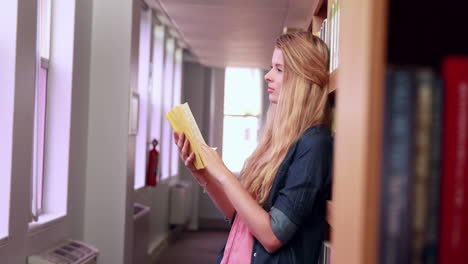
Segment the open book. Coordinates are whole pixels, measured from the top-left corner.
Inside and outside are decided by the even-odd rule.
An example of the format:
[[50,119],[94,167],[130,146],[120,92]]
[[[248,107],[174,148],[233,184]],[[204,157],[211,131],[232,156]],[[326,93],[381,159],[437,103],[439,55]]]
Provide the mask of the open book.
[[169,122],[174,131],[179,134],[183,132],[190,143],[190,153],[195,151],[195,157],[194,164],[197,169],[205,168],[205,163],[203,162],[203,158],[200,153],[200,148],[201,144],[206,144],[202,136],[197,124],[189,107],[188,103],[183,103],[185,104],[178,105],[165,114],[166,118]]

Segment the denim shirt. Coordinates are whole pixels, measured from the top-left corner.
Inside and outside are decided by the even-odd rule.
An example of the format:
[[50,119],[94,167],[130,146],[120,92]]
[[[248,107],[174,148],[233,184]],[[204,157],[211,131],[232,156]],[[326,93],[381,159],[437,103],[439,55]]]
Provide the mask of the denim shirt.
[[[326,200],[331,199],[331,180],[333,140],[328,129],[320,124],[309,128],[303,134],[291,147],[278,170],[267,201],[262,207],[270,214],[270,220],[273,232],[281,242],[282,247],[272,254],[268,253],[258,240],[254,236],[254,242],[251,259],[251,264],[287,264],[318,263],[321,245],[324,237],[326,210]],[[216,263],[220,263],[223,257],[224,247],[219,254]]]

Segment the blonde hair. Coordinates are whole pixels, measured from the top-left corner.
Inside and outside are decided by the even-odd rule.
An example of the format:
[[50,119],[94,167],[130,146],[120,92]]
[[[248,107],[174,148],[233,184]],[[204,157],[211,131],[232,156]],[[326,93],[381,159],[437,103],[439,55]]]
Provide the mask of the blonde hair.
[[257,198],[258,204],[264,204],[268,197],[277,171],[292,144],[301,136],[306,129],[314,125],[327,123],[328,86],[329,76],[328,70],[329,54],[326,44],[319,38],[308,32],[298,32],[279,36],[276,41],[276,47],[282,51],[284,62],[284,71],[282,87],[279,96],[278,105],[270,104],[266,120],[259,143],[255,150],[246,161],[240,175],[241,181],[246,189]]

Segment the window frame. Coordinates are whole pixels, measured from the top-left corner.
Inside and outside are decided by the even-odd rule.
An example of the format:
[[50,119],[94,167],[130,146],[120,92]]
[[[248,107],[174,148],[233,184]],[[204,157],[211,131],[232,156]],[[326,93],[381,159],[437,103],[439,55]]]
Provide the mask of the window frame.
[[47,125],[47,108],[48,86],[48,80],[50,60],[50,41],[52,4],[52,0],[38,0],[38,12],[37,19],[38,23],[37,32],[36,66],[35,89],[34,102],[35,100],[34,115],[33,166],[31,184],[31,222],[37,222],[40,215],[44,213],[45,158]]
[[153,25],[152,14],[151,10],[142,6],[140,13],[139,55],[138,62],[138,85],[137,92],[140,97],[139,103],[138,130],[136,137],[135,154],[134,185],[134,189],[137,190],[146,186],[146,179],[148,159],[149,145],[148,132],[150,124],[149,122],[150,106],[150,95],[152,83],[152,63],[153,35],[152,37]]
[[[173,101],[174,99],[174,74],[176,39],[169,34],[165,39],[164,46],[165,57],[163,73],[163,104],[163,114],[169,112],[174,105]],[[173,145],[172,129],[168,121],[164,118],[162,121],[162,137],[160,157],[161,175],[161,179],[164,180],[170,179],[172,175],[171,167],[172,161],[172,143]]]

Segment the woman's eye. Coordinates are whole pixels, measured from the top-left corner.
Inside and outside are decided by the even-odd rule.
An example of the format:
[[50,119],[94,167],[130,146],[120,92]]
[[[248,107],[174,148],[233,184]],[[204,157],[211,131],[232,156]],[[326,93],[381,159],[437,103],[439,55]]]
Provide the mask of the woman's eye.
[[282,69],[277,68],[278,73],[279,72],[282,72]]

